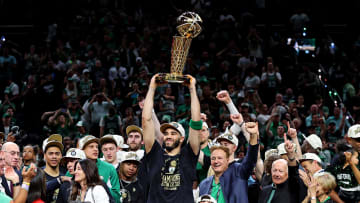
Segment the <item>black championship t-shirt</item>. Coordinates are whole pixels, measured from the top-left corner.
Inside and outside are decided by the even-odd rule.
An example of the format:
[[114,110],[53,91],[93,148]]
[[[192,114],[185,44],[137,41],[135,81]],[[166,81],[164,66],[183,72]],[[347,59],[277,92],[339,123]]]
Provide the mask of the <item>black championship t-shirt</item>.
[[[61,176],[64,176],[66,172],[66,171],[64,168],[60,167],[59,170],[59,176],[55,177],[51,176],[44,171],[45,175],[46,179],[46,203],[54,203],[56,202],[59,191],[61,185],[59,184],[57,180],[53,180]],[[44,170],[44,168],[42,169]]]
[[197,156],[193,152],[190,144],[186,144],[181,150],[180,154],[173,156],[168,156],[156,140],[151,150],[145,157],[146,163],[148,170],[148,178],[152,179],[149,181],[150,186],[147,201],[149,203],[169,202],[170,203],[187,203],[194,202],[192,188],[193,183],[196,179],[196,170]]

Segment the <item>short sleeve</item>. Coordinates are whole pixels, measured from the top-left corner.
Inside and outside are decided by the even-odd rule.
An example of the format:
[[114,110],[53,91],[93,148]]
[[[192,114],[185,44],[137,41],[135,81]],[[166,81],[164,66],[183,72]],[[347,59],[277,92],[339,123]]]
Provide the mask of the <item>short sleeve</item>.
[[195,165],[196,166],[198,158],[198,155],[195,155],[192,149],[190,144],[188,142],[185,147],[182,148],[181,153],[182,155],[183,153],[186,159],[187,160],[191,161],[192,165]]
[[155,158],[158,157],[162,152],[163,154],[163,151],[159,143],[155,140],[153,145],[150,151],[150,152],[145,155],[146,156],[148,160],[151,160],[154,156]]

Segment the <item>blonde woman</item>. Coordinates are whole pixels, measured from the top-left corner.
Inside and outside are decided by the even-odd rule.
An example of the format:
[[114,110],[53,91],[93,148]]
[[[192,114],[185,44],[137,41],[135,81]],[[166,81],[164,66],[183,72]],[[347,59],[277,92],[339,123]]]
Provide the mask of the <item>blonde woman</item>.
[[306,197],[302,202],[303,203],[333,203],[333,201],[330,197],[329,195],[332,190],[335,189],[336,185],[336,181],[334,176],[327,172],[321,172],[323,173],[318,173],[313,176],[315,177],[310,177],[310,181],[308,187],[308,193]]

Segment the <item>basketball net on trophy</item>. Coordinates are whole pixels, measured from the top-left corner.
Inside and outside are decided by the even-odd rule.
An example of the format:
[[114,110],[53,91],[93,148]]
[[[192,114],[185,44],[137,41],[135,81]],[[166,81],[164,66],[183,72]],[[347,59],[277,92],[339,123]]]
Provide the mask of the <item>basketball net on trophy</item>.
[[172,46],[171,51],[171,64],[170,73],[159,73],[159,75],[156,79],[157,82],[162,82],[164,81],[172,83],[184,83],[182,82],[189,83],[189,78],[188,78],[182,74],[185,65],[192,39],[199,35],[202,29],[199,23],[202,23],[202,20],[199,15],[193,12],[186,12],[182,14],[177,18],[178,27],[176,27],[178,32],[182,36],[173,36]]

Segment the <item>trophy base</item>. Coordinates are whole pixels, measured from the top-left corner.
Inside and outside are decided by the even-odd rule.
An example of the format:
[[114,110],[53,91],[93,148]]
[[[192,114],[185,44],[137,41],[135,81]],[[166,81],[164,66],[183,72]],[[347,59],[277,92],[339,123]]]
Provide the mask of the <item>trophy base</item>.
[[185,83],[189,84],[190,82],[190,78],[187,77],[182,75],[176,75],[169,73],[159,73],[159,76],[156,77],[156,82],[159,83],[165,83],[163,82],[172,83]]

